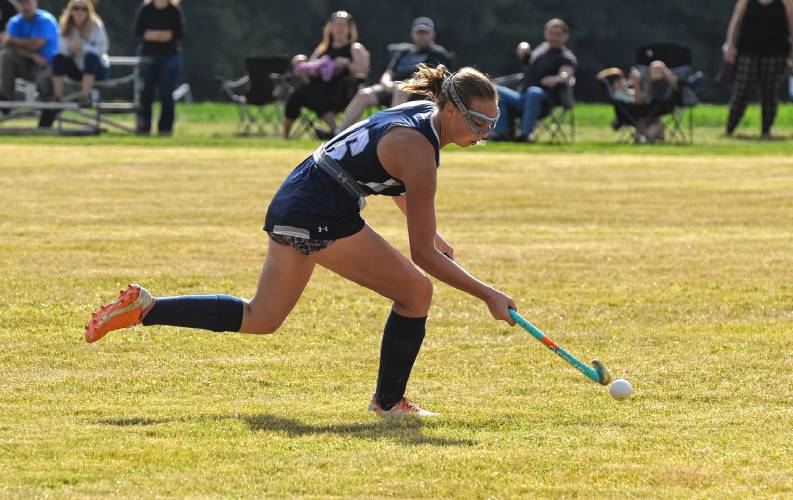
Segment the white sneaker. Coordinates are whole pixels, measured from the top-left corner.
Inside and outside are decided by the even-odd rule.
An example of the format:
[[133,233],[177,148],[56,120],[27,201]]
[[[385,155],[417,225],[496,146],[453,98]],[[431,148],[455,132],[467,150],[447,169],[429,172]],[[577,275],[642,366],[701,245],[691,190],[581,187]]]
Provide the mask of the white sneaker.
[[368,410],[376,414],[381,417],[405,415],[415,415],[421,417],[436,417],[441,415],[438,413],[429,411],[421,408],[415,403],[411,401],[407,398],[403,397],[389,410],[384,410],[381,406],[375,395],[373,394]]

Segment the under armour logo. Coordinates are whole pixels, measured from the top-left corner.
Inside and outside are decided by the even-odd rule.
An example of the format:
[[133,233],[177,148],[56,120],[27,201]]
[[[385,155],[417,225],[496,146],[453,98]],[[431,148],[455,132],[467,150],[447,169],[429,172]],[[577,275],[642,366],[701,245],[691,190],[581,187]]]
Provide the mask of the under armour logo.
[[323,226],[319,226],[318,228],[318,232],[322,233],[323,232],[328,232],[329,230],[327,226],[321,227]]

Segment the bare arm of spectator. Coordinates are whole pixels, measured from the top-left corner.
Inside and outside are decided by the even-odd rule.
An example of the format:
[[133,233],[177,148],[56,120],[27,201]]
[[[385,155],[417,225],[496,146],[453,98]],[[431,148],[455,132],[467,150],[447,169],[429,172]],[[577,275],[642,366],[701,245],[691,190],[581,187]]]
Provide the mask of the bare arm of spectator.
[[19,38],[11,36],[7,36],[5,43],[6,47],[20,50],[36,52],[43,46],[46,44],[46,39],[42,38]]
[[388,89],[392,88],[394,84],[393,78],[393,74],[390,70],[386,70],[382,75],[379,82],[384,87]]
[[348,62],[348,66],[350,73],[357,77],[364,78],[368,75],[370,67],[370,58],[369,53],[363,45],[359,43],[354,43],[351,48],[352,60]]
[[558,74],[553,76],[547,76],[541,79],[540,84],[549,88],[553,88],[558,85],[566,85],[570,83],[575,73],[575,68],[569,64],[561,66]]
[[385,89],[390,90],[394,87],[393,70],[396,68],[399,61],[402,56],[402,51],[394,54],[387,68],[382,75],[379,82]]
[[731,63],[735,62],[737,54],[737,45],[738,33],[748,4],[748,0],[737,0],[733,14],[727,30],[726,40],[722,48],[724,60]]

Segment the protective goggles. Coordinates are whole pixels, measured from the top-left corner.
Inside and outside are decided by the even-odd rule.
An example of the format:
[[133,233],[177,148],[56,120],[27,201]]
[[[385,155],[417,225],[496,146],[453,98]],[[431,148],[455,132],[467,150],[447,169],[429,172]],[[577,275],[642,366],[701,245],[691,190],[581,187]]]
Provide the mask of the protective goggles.
[[[482,113],[468,109],[457,94],[454,88],[454,74],[453,74],[443,82],[443,89],[448,91],[454,103],[461,112],[470,130],[476,134],[482,134],[489,133],[494,130],[500,116],[500,109],[497,113],[495,117],[491,117]],[[475,118],[485,123],[485,125],[480,126],[473,122]]]

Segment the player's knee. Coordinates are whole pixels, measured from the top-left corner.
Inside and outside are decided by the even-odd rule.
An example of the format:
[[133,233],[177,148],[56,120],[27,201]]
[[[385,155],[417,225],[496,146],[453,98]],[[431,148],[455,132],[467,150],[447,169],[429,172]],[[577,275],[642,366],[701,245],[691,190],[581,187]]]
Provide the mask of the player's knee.
[[431,280],[423,274],[418,274],[411,286],[411,293],[407,304],[411,310],[415,311],[416,314],[426,315],[428,312],[432,301],[433,293],[433,286]]
[[282,322],[269,322],[266,321],[262,322],[257,322],[253,323],[252,331],[248,332],[249,333],[259,335],[267,335],[275,333],[279,328]]
[[285,318],[281,317],[275,317],[256,307],[256,303],[246,304],[246,311],[247,321],[244,321],[244,333],[260,335],[266,335],[274,333],[279,329]]

